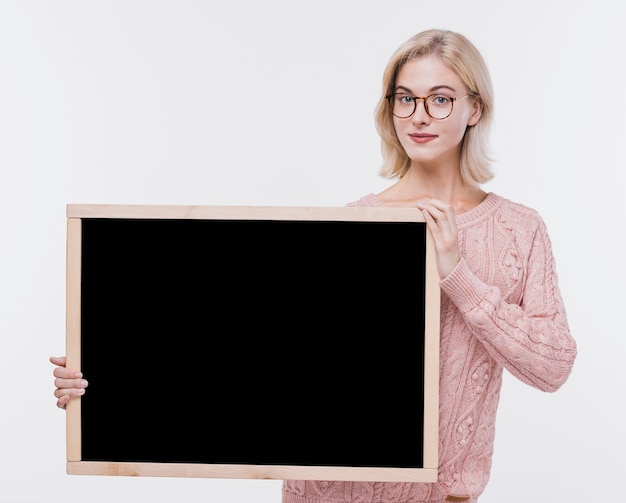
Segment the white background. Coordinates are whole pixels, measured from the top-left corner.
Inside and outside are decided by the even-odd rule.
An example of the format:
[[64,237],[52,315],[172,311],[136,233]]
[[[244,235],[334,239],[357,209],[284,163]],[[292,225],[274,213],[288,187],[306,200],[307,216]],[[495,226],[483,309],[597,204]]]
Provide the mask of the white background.
[[[626,37],[618,2],[455,0],[444,2],[397,1],[311,1],[71,0],[1,0],[0,5],[0,212],[1,223],[0,274],[0,503],[197,502],[280,503],[280,481],[69,476],[65,472],[65,414],[54,406],[51,356],[65,353],[65,208],[67,203],[289,205],[340,206],[390,183],[377,177],[381,156],[373,119],[383,69],[393,50],[414,33],[435,26],[464,32],[481,49],[491,70],[496,92],[496,115],[492,139],[498,177],[485,188],[538,209],[549,227],[572,331],[580,348],[571,379],[556,394],[545,394],[521,384],[506,373],[498,419],[492,478],[480,503],[617,501],[624,496],[625,409],[624,218],[626,83],[624,56]],[[121,393],[142,393],[134,385],[133,368],[117,368],[112,354],[111,380]],[[164,377],[185,385],[185,367],[164,357]],[[176,396],[163,396],[163,407],[177,407]]]

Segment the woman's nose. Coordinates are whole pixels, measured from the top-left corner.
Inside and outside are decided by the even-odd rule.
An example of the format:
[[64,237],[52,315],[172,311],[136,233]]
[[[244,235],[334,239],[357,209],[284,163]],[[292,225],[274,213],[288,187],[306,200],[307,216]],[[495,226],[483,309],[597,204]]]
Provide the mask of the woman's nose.
[[412,120],[415,122],[422,123],[429,122],[431,118],[426,109],[426,104],[424,99],[416,99],[415,106],[415,110],[412,116]]

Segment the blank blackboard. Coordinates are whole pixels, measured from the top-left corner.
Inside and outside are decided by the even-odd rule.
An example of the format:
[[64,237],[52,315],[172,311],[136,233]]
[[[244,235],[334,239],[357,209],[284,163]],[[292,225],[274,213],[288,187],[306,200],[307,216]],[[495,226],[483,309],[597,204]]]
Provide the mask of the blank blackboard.
[[80,368],[90,383],[87,394],[68,405],[68,474],[347,480],[435,481],[437,473],[439,294],[430,235],[417,209],[359,208],[68,205],[67,334],[68,367]]

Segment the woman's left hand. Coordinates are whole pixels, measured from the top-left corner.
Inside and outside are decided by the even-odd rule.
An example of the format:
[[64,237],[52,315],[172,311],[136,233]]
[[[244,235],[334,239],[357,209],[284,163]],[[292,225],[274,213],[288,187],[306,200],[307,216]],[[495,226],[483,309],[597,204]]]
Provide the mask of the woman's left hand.
[[458,235],[455,218],[455,212],[453,207],[437,199],[428,199],[417,203],[417,207],[421,209],[428,227],[431,232],[435,246],[438,271],[441,279],[445,278],[454,268],[460,260],[460,252],[458,240]]

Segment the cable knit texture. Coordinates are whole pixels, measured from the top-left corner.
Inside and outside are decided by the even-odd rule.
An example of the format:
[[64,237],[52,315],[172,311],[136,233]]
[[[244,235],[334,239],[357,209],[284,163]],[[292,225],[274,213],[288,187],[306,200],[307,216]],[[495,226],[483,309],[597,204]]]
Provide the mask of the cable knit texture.
[[[504,368],[520,380],[542,391],[553,392],[565,382],[571,371],[576,355],[576,344],[570,334],[558,285],[551,245],[545,225],[536,211],[490,192],[480,205],[456,217],[462,258],[456,268],[441,282],[440,399],[439,477],[437,483],[404,483],[316,481],[283,481],[283,503],[445,503],[447,496],[468,497],[467,503],[475,503],[488,482],[493,450],[496,414]],[[347,206],[384,206],[374,194],[369,194]]]

